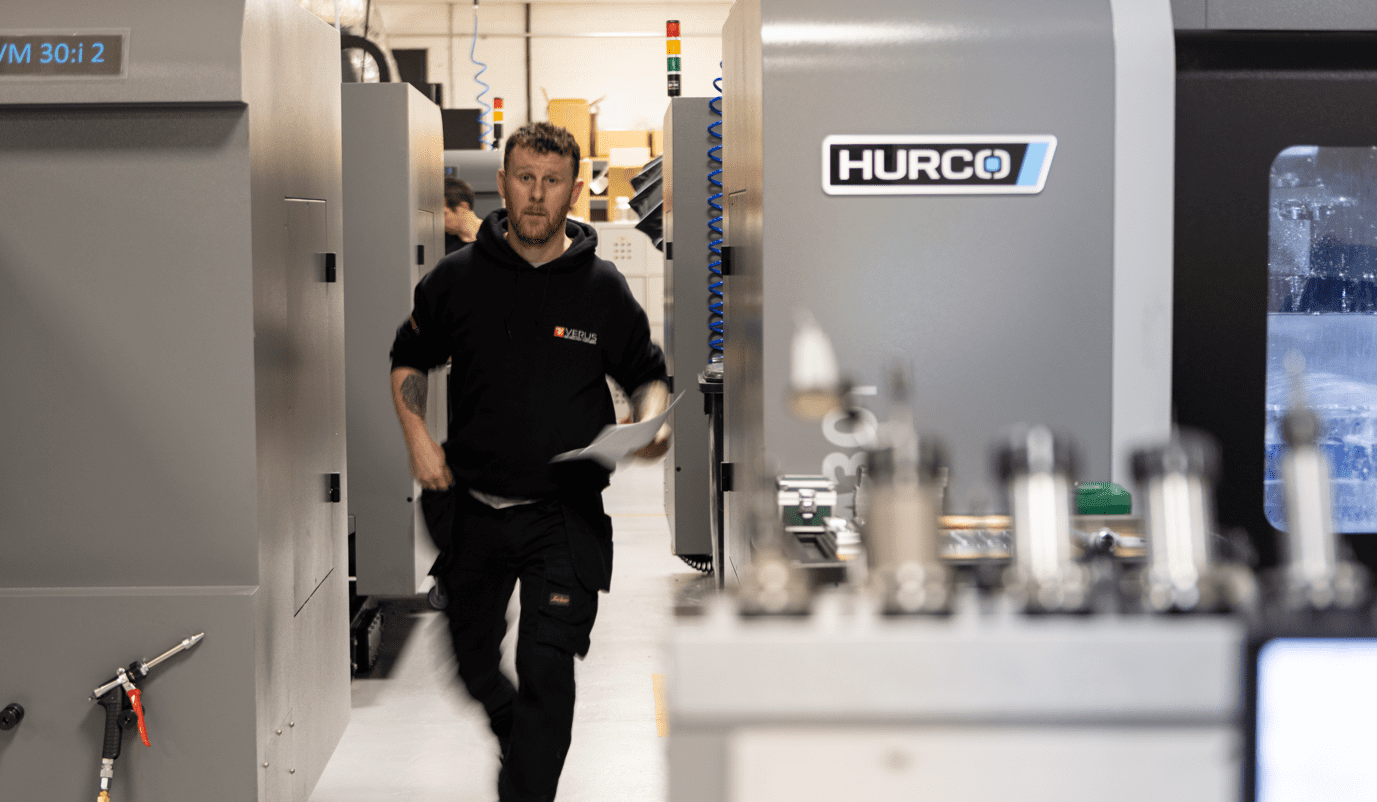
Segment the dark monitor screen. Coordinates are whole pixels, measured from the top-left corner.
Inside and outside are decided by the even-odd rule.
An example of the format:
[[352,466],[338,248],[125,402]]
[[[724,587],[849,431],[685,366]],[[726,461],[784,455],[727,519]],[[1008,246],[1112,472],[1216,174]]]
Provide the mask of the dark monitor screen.
[[1309,799],[1336,802],[1377,800],[1377,639],[1285,637],[1265,641],[1257,651],[1254,703],[1255,761],[1254,782],[1257,802],[1302,802]]

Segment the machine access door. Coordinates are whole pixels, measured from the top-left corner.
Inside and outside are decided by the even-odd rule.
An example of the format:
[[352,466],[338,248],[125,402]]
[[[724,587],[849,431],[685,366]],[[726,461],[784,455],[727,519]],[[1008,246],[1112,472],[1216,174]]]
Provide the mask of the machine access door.
[[344,443],[336,424],[344,415],[344,397],[334,389],[343,382],[344,361],[331,341],[342,326],[343,306],[341,285],[327,269],[328,234],[326,201],[315,199],[288,198],[283,201],[288,241],[281,278],[288,318],[306,323],[288,347],[288,358],[300,362],[299,372],[289,374],[283,388],[287,396],[291,419],[287,427],[287,437],[299,462],[300,472],[289,481],[301,487],[291,494],[297,500],[293,511],[299,522],[290,532],[293,571],[294,609],[300,610],[332,570],[344,545],[341,535],[345,530],[341,467],[344,462]]
[[1177,132],[1173,399],[1180,424],[1202,428],[1222,439],[1225,465],[1218,493],[1218,516],[1222,526],[1247,528],[1265,565],[1278,561],[1277,529],[1286,523],[1277,465],[1281,450],[1277,421],[1296,388],[1286,369],[1286,355],[1301,356],[1305,365],[1300,390],[1325,423],[1324,439],[1334,483],[1334,521],[1366,563],[1377,555],[1365,533],[1377,532],[1377,470],[1374,434],[1377,430],[1377,115],[1377,33],[1210,32],[1178,33]]

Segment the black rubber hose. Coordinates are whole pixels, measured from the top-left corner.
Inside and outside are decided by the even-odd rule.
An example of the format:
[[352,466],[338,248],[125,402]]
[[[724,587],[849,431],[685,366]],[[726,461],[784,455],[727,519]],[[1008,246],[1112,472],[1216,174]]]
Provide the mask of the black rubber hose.
[[688,565],[704,574],[711,575],[713,572],[713,567],[711,555],[679,555],[682,561]]
[[376,43],[363,37],[351,34],[341,33],[340,37],[341,45],[341,50],[356,49],[362,49],[373,57],[379,68],[379,82],[383,83],[392,82],[393,78],[387,62],[387,57]]

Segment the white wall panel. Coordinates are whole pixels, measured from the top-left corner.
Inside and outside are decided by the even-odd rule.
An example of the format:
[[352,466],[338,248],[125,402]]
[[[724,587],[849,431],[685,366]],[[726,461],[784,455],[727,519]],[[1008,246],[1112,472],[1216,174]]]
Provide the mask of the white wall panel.
[[386,32],[390,38],[399,35],[442,33],[447,30],[447,4],[389,4],[380,8]]
[[[659,129],[667,101],[666,89],[664,26],[666,19],[679,19],[683,33],[683,94],[689,96],[715,94],[711,81],[720,74],[720,32],[731,3],[701,2],[671,4],[543,2],[531,3],[531,110],[526,103],[525,3],[487,1],[479,7],[476,58],[489,66],[481,77],[492,89],[485,99],[504,97],[508,133],[529,119],[546,120],[544,91],[551,98],[607,98],[598,107],[598,126],[604,130]],[[464,3],[386,3],[381,8],[392,48],[428,48],[429,80],[443,84],[446,108],[477,107],[475,97],[482,88],[472,80],[477,68],[469,59],[474,18],[472,5]],[[453,71],[450,64],[450,24],[445,15],[447,8],[453,15]]]
[[672,5],[602,6],[586,4],[563,4],[532,7],[532,32],[541,33],[593,34],[598,33],[656,33],[651,38],[534,38],[532,49],[533,93],[538,97],[541,86],[553,97],[606,98],[598,107],[598,127],[605,130],[660,129],[667,104],[664,27],[667,19],[679,19],[682,33],[684,96],[711,94],[713,78],[718,77],[721,54],[720,32],[730,5],[691,7]]
[[687,7],[678,3],[657,4],[651,3],[638,3],[633,5],[585,3],[532,4],[532,32],[543,34],[561,33],[568,34],[608,32],[649,32],[663,35],[665,20],[676,19],[680,21],[682,34],[687,37],[700,36],[719,36],[731,3]]

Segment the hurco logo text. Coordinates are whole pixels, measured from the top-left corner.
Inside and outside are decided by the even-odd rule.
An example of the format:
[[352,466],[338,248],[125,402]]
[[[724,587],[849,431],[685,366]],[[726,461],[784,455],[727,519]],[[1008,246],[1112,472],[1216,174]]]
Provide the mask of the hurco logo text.
[[1053,136],[863,136],[833,135],[824,139],[822,172],[824,192],[835,195],[854,194],[1034,194],[1042,191],[1057,143]]

